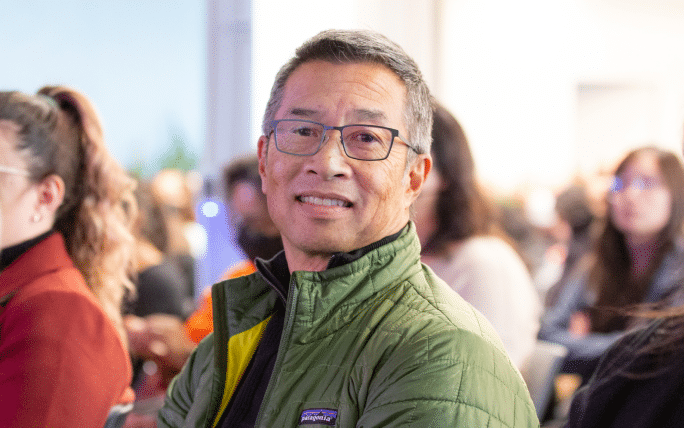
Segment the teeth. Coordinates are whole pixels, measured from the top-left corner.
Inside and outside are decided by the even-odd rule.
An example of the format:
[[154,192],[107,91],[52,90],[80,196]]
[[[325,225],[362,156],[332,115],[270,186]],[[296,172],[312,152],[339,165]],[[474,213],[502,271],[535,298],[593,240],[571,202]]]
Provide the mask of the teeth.
[[343,207],[347,206],[347,203],[341,200],[333,199],[327,199],[309,196],[304,196],[306,197],[301,197],[301,201],[305,203],[316,204],[314,205],[335,206]]

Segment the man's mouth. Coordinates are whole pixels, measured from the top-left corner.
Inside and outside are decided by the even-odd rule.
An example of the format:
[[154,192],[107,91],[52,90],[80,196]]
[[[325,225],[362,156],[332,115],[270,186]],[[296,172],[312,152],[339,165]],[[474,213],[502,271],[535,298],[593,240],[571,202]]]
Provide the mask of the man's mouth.
[[315,205],[330,206],[334,206],[347,208],[352,206],[352,203],[350,202],[338,199],[323,198],[311,196],[298,196],[296,199],[300,202]]

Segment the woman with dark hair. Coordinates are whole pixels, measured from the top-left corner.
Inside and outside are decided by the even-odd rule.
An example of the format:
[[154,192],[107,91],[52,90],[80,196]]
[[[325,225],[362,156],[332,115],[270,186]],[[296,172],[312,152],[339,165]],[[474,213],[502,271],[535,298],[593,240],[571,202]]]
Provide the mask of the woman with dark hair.
[[134,287],[130,279],[133,240],[130,228],[137,209],[132,192],[134,184],[106,150],[99,120],[91,103],[84,95],[65,87],[44,87],[34,96],[16,92],[0,92],[0,210],[3,214],[0,279],[0,426],[102,427],[113,404],[132,400],[130,362],[124,340],[120,307],[125,293]]
[[414,207],[416,228],[423,247],[421,259],[467,301],[477,309],[490,321],[501,338],[515,365],[522,367],[533,349],[538,329],[541,306],[526,267],[498,225],[491,206],[476,182],[474,163],[465,133],[456,119],[443,107],[437,104],[434,109],[433,140],[431,152],[433,160],[433,168]]
[[649,323],[625,335],[603,355],[589,381],[573,398],[567,428],[589,428],[598,427],[615,428],[632,426],[642,428],[670,428],[681,427],[684,419],[684,346],[684,306],[654,311],[646,311],[638,315],[637,319],[652,319]]
[[684,239],[681,234],[684,221],[684,169],[675,154],[653,147],[643,147],[630,152],[617,167],[611,189],[607,197],[609,212],[594,249],[579,265],[578,270],[562,288],[556,304],[548,310],[543,319],[540,338],[568,346],[569,354],[562,368],[564,372],[581,374],[585,382],[596,366],[597,358],[629,328],[628,311],[641,303],[673,304],[673,295],[680,287],[684,278]]

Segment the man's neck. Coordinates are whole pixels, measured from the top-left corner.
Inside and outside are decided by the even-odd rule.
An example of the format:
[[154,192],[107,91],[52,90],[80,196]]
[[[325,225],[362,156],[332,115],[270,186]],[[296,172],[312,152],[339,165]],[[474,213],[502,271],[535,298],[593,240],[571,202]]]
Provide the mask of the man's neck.
[[288,245],[285,245],[285,254],[290,273],[297,271],[304,271],[317,272],[322,271],[348,263],[361,257],[370,251],[397,239],[408,226],[405,226],[397,232],[356,250],[346,252],[324,253],[305,253],[297,251],[293,251]]
[[290,273],[297,271],[307,271],[316,272],[325,270],[333,253],[307,254],[296,251],[288,251],[287,245],[285,248],[285,254]]

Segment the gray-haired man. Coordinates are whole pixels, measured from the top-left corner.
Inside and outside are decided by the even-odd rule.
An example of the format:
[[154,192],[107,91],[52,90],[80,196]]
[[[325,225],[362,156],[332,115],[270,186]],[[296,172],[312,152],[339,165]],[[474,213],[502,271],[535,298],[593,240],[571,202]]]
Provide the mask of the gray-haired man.
[[326,31],[307,41],[277,75],[265,116],[258,146],[263,190],[267,197],[269,212],[283,238],[284,251],[269,261],[257,260],[258,273],[213,286],[215,335],[202,342],[168,392],[166,403],[159,416],[159,426],[292,427],[303,425],[347,427],[538,426],[533,406],[521,377],[510,362],[489,323],[420,263],[420,247],[409,211],[430,169],[431,102],[429,92],[416,65],[397,45],[375,33],[360,31]]

